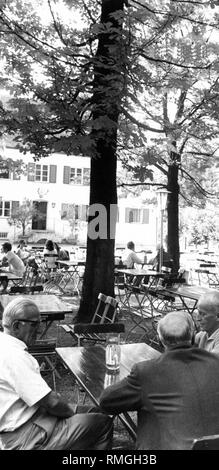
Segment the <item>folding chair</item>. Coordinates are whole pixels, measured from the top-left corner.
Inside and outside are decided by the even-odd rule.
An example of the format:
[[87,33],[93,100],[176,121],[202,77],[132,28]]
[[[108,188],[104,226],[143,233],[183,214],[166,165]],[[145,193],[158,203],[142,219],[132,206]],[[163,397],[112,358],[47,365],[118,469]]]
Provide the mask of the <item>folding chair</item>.
[[202,285],[212,287],[217,287],[219,284],[219,280],[218,276],[216,272],[210,272],[209,270],[203,269],[196,269],[195,272],[197,273],[198,277],[198,281],[199,285]]
[[91,323],[88,324],[80,323],[72,325],[60,325],[64,330],[72,335],[77,341],[78,346],[81,346],[81,341],[86,340],[94,342],[100,341],[105,342],[106,338],[100,335],[102,333],[115,332],[119,333],[124,331],[124,324],[115,323],[117,313],[118,303],[114,298],[105,295],[101,293],[98,296],[98,302],[97,307],[93,316]]

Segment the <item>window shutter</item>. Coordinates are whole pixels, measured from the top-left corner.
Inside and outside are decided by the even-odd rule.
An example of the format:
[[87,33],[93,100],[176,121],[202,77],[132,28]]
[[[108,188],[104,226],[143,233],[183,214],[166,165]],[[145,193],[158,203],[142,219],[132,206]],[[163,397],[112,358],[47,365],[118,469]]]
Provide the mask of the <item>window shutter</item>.
[[142,223],[144,224],[148,224],[149,222],[149,209],[143,209]]
[[61,219],[66,219],[68,214],[68,204],[63,203],[61,206]]
[[49,180],[50,183],[56,183],[56,182],[57,166],[55,165],[50,165],[50,169]]
[[130,208],[126,208],[125,211],[125,223],[129,223],[129,216]]
[[70,182],[70,167],[66,166],[64,166],[63,179],[63,183],[65,184],[69,184]]
[[82,205],[81,208],[82,208],[81,213],[81,220],[83,221],[87,221],[87,214],[88,206],[86,205]]
[[35,181],[35,163],[28,163],[27,173],[27,177],[28,181]]
[[12,201],[12,208],[11,213],[13,214],[18,210],[19,206],[19,201]]

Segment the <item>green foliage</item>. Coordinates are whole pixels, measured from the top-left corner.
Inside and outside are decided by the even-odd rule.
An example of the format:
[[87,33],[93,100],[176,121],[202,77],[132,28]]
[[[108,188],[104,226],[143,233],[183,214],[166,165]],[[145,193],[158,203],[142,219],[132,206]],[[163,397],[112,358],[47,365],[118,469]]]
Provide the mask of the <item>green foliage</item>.
[[26,230],[32,221],[33,217],[37,215],[39,216],[35,207],[33,203],[28,199],[24,199],[23,204],[19,205],[12,211],[11,216],[8,220],[9,225],[14,225],[18,227],[18,228],[22,228],[22,234],[25,235]]
[[188,209],[183,212],[181,223],[181,231],[187,238],[189,244],[195,244],[195,246],[202,244],[208,244],[210,240],[216,242],[219,236],[217,219],[218,215],[214,211],[206,210],[202,210]]

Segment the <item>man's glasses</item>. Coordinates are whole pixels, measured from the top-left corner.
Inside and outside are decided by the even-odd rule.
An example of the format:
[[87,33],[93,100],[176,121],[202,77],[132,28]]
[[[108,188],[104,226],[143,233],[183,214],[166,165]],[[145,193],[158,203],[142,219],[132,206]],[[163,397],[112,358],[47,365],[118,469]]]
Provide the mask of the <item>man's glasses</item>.
[[33,326],[38,326],[42,323],[41,322],[40,320],[36,320],[22,319],[19,318],[15,320],[23,323],[29,323]]

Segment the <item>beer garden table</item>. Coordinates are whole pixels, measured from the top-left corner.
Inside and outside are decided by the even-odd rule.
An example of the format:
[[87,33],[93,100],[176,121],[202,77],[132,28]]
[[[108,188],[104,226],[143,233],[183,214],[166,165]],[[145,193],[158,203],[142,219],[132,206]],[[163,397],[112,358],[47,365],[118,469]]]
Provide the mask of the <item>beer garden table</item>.
[[[106,387],[119,381],[128,375],[133,365],[137,362],[158,358],[161,353],[144,343],[135,343],[131,344],[121,344],[121,356],[120,369],[115,373],[108,370],[105,364],[105,349],[103,345],[99,345],[82,347],[61,347],[56,348],[57,354],[76,380],[78,384],[94,403],[94,404],[98,406],[101,393]],[[136,427],[133,420],[128,413],[122,413],[119,417],[130,434],[134,439],[136,436]]]

